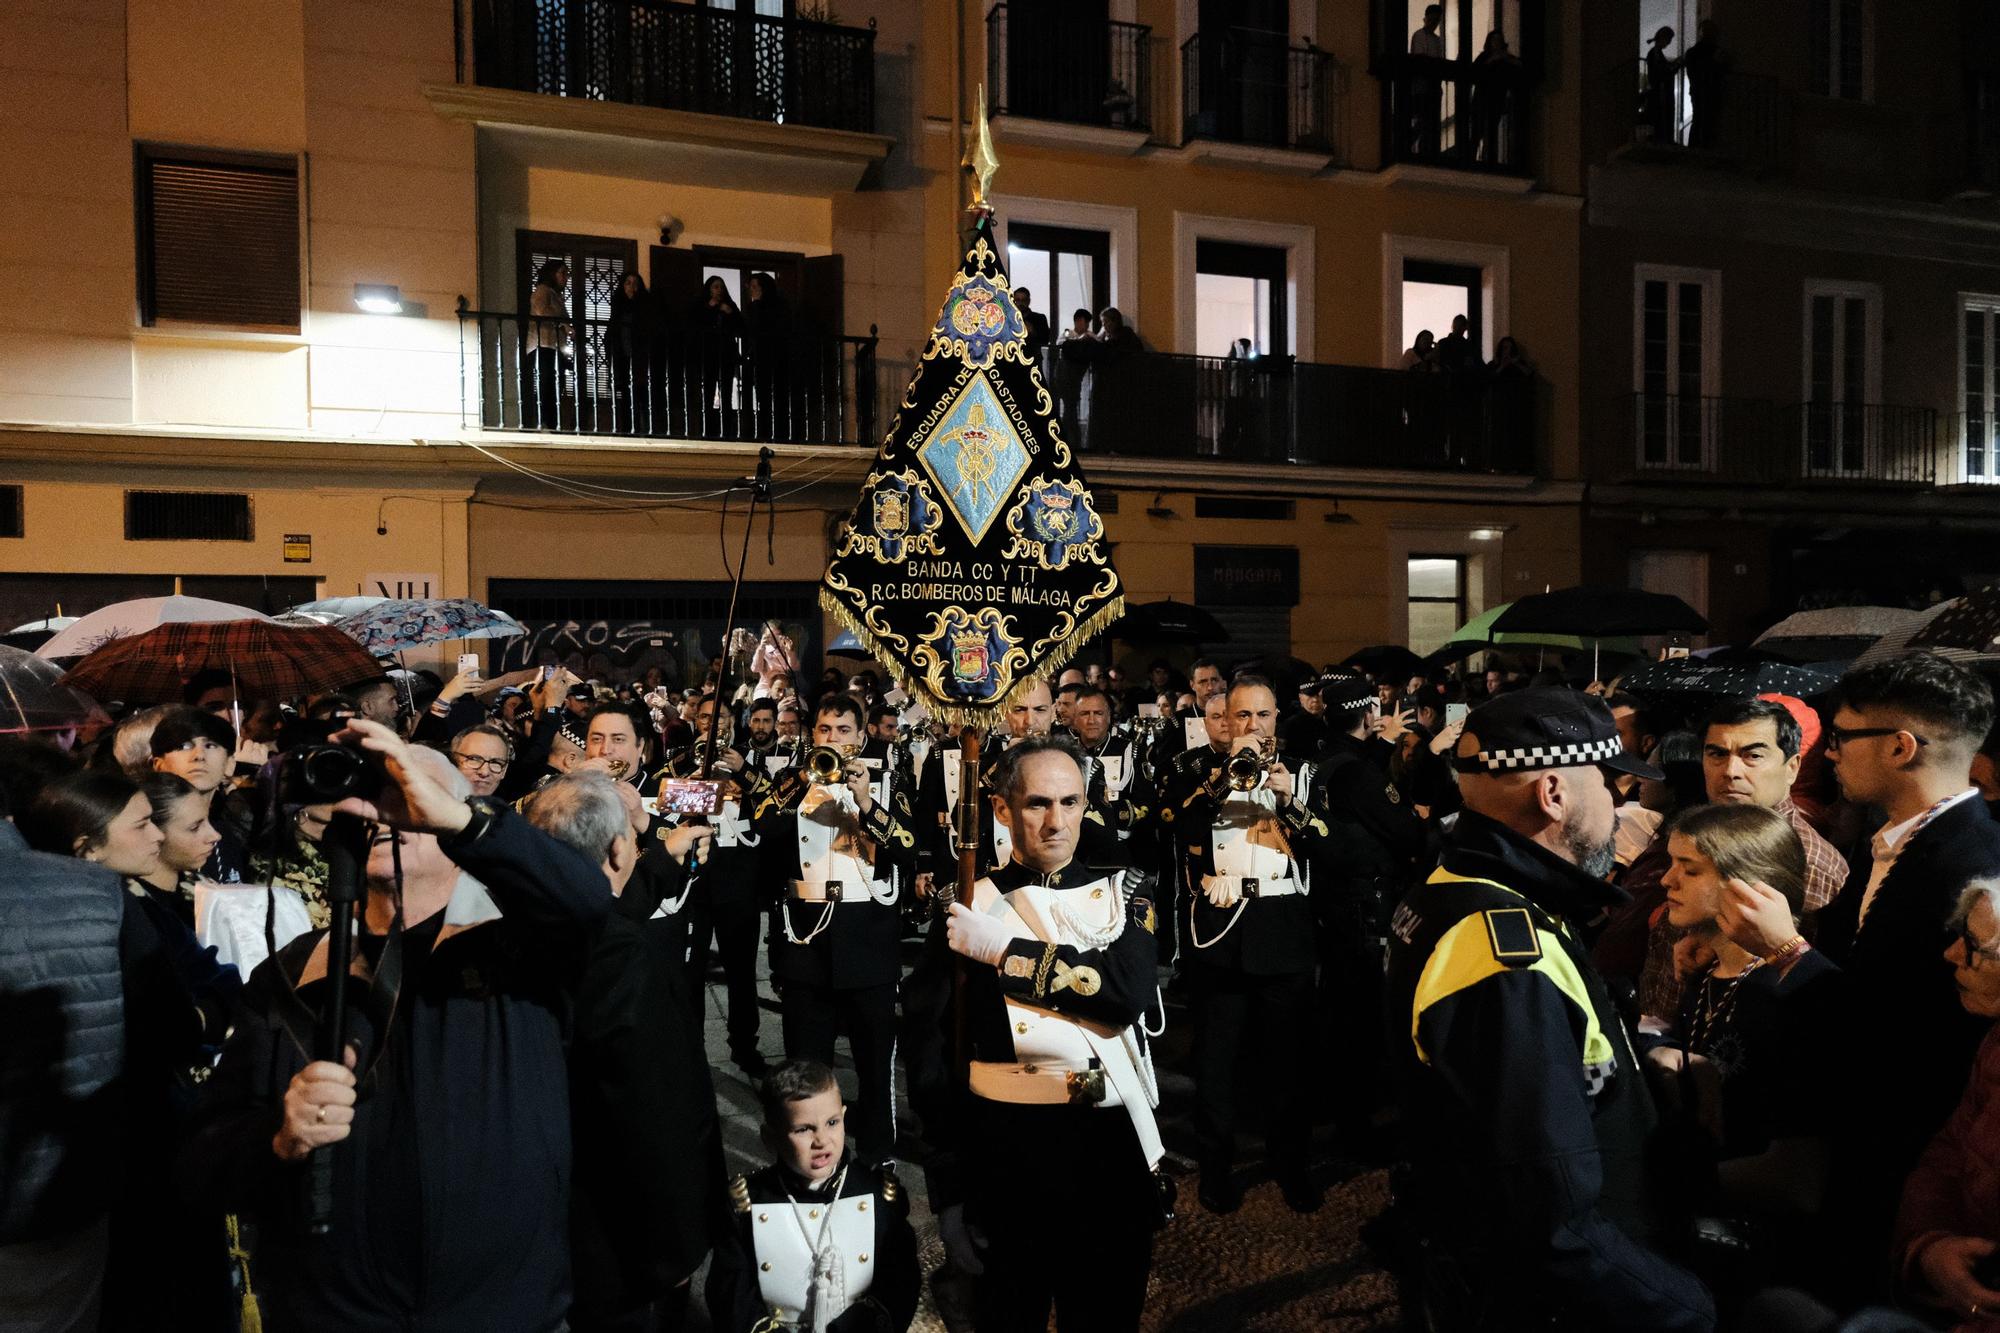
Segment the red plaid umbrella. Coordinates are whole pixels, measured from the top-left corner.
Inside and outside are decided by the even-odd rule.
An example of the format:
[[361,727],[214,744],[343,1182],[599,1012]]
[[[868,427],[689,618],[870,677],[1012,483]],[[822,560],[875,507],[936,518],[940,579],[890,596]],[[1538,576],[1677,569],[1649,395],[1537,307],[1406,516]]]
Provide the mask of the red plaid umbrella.
[[142,703],[179,700],[185,680],[208,666],[232,672],[242,696],[287,699],[340,687],[384,674],[382,665],[345,634],[329,626],[295,627],[262,620],[171,623],[109,643],[88,656],[64,676],[62,682],[97,698]]

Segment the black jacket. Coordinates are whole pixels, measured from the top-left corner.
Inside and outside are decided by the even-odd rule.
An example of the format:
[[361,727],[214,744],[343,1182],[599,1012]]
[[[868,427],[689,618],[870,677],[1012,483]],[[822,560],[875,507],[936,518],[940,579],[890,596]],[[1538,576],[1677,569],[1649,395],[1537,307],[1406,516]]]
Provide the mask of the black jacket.
[[0,1023],[7,1034],[0,1051],[0,1245],[54,1239],[106,1213],[119,1179],[118,1100],[126,1036],[120,972],[120,934],[126,895],[116,874],[76,859],[29,850],[12,823],[0,818]]
[[[389,1031],[370,1015],[380,1002],[365,980],[350,987],[349,1025],[366,1073],[351,1136],[334,1150],[334,1222],[329,1236],[307,1237],[302,1226],[309,1163],[285,1164],[271,1150],[287,1085],[308,1060],[282,1016],[288,977],[309,1008],[323,992],[323,931],[301,937],[255,970],[205,1100],[184,1162],[193,1186],[256,1220],[261,1294],[266,1329],[449,1333],[556,1329],[570,1309],[569,1215],[571,1132],[564,1040],[569,1001],[587,950],[613,900],[600,868],[509,812],[502,812],[475,842],[444,840],[446,854],[485,885],[504,917],[467,927],[443,927],[443,912],[408,928],[401,943],[404,978]],[[379,937],[363,937],[356,956],[378,953]]]
[[1848,1009],[1844,1058],[1867,1076],[1854,1080],[1837,1130],[1836,1208],[1845,1197],[1856,1226],[1865,1224],[1877,1240],[1885,1237],[1901,1182],[1956,1105],[1989,1021],[1967,1014],[1959,1002],[1953,967],[1943,956],[1951,937],[1946,925],[1968,881],[2000,877],[2000,829],[1981,800],[1973,796],[1940,813],[1902,845],[1862,925],[1858,915],[1874,863],[1865,842],[1842,892],[1818,914],[1816,942],[1846,973]]
[[1405,898],[1394,916],[1387,977],[1389,1042],[1411,1140],[1414,1194],[1422,1228],[1455,1262],[1489,1310],[1505,1314],[1493,1327],[1552,1327],[1567,1330],[1706,1330],[1714,1327],[1714,1305],[1699,1282],[1645,1247],[1655,1227],[1645,1168],[1655,1109],[1626,1030],[1576,933],[1622,894],[1493,821],[1467,810],[1461,817],[1439,872]]
[[874,1217],[874,1243],[865,1260],[874,1268],[868,1290],[830,1323],[833,1333],[901,1333],[909,1327],[917,1307],[921,1277],[915,1235],[909,1220],[909,1201],[891,1169],[850,1164],[838,1194],[833,1196],[831,1179],[816,1191],[782,1166],[771,1165],[747,1177],[736,1176],[730,1187],[731,1215],[719,1231],[714,1260],[704,1286],[711,1324],[720,1333],[750,1333],[771,1313],[761,1297],[754,1235],[757,1226],[778,1224],[773,1208],[790,1208],[792,1199],[869,1196],[868,1206]]
[[[1161,795],[1159,817],[1174,837],[1180,891],[1187,904],[1181,961],[1191,966],[1214,967],[1256,975],[1311,973],[1316,961],[1308,880],[1298,880],[1294,894],[1246,899],[1227,909],[1215,907],[1205,895],[1202,878],[1215,870],[1210,836],[1221,804],[1230,794],[1224,776],[1225,756],[1216,756],[1208,763],[1178,762]],[[1324,817],[1323,788],[1317,785],[1274,813],[1289,842],[1296,873],[1305,877],[1330,833]],[[1297,782],[1301,762],[1293,756],[1281,756]]]
[[709,1251],[714,1202],[722,1189],[723,1167],[713,1088],[686,982],[644,937],[642,928],[622,915],[608,917],[590,952],[576,991],[570,1070],[575,1149],[572,1243],[577,1314],[595,1320],[610,1319],[656,1299],[693,1274]]

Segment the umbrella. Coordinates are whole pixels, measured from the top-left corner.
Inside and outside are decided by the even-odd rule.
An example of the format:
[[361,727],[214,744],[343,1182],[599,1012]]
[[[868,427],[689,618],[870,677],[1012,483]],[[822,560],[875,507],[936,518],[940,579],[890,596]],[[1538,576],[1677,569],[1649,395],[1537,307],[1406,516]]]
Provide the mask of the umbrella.
[[1529,648],[1569,652],[1600,651],[1613,655],[1638,655],[1641,649],[1633,638],[1622,635],[1589,641],[1577,635],[1539,632],[1497,632],[1493,623],[1512,607],[1513,603],[1505,603],[1490,609],[1461,626],[1444,645],[1431,654],[1433,661],[1444,661],[1495,648]]
[[2000,590],[1986,588],[1955,599],[1938,614],[1915,626],[1907,641],[1911,649],[1932,651],[1950,649],[1982,654],[1994,649],[2000,637]]
[[1643,664],[1621,677],[1621,687],[1645,695],[1685,694],[1744,698],[1773,693],[1809,698],[1834,688],[1839,678],[1830,672],[1784,662],[1740,660],[1718,663],[1688,658],[1672,658]]
[[0,635],[0,644],[30,651],[38,648],[59,632],[76,623],[77,617],[55,616],[22,624]]
[[[1975,597],[1995,595],[1987,593],[1947,600],[1920,613],[1920,618],[1909,627],[1886,634],[1854,660],[1853,667],[1858,668],[1871,666],[1918,651],[1929,652],[1969,667],[1986,668],[2000,666],[2000,651],[1986,646],[1973,650],[1938,638],[1921,644],[1917,640],[1962,603]],[[1944,633],[1955,639],[1960,637],[1947,626]]]
[[22,649],[0,646],[0,734],[67,729],[83,722],[100,709],[90,697],[62,683],[62,667]]
[[1709,626],[1705,618],[1679,598],[1671,595],[1609,585],[1585,585],[1530,595],[1517,600],[1492,622],[1492,629],[1503,632],[1538,632],[1576,635],[1599,642],[1613,636],[1706,632]]
[[336,622],[336,627],[373,654],[385,655],[404,649],[450,640],[515,637],[526,633],[525,628],[511,616],[465,598],[446,599],[388,599]]
[[331,627],[292,627],[262,619],[215,622],[170,623],[117,641],[99,649],[69,671],[63,682],[100,698],[118,698],[132,703],[179,700],[183,683],[201,669],[212,666],[230,671],[243,696],[292,698],[380,677],[384,668],[343,632]]
[[279,619],[285,623],[307,623],[330,624],[374,608],[391,599],[374,595],[349,595],[324,598],[292,606],[280,615]]
[[1410,649],[1399,645],[1377,645],[1363,648],[1349,655],[1340,665],[1358,670],[1378,679],[1394,680],[1400,685],[1413,676],[1426,674],[1426,664],[1423,658]]
[[1757,647],[1773,655],[1796,662],[1851,661],[1887,634],[1912,630],[1923,618],[1923,612],[1903,608],[1875,606],[1825,608],[1795,613],[1767,629],[1754,641]]
[[1167,599],[1127,607],[1126,613],[1109,629],[1108,634],[1118,639],[1145,641],[1176,641],[1193,643],[1228,642],[1230,634],[1213,615],[1194,605]]
[[249,620],[269,622],[271,618],[253,609],[212,600],[175,594],[170,596],[136,599],[109,605],[82,617],[37,649],[38,655],[47,658],[82,657],[117,639],[135,635],[165,624]]

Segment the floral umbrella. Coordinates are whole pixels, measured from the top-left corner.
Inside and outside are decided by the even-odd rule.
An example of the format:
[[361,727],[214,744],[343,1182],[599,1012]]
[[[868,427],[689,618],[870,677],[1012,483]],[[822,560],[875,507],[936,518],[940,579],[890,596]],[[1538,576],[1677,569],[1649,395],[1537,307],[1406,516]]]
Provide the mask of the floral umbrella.
[[391,599],[335,622],[335,627],[379,657],[426,644],[462,639],[515,637],[526,633],[525,627],[509,615],[465,598],[447,599]]

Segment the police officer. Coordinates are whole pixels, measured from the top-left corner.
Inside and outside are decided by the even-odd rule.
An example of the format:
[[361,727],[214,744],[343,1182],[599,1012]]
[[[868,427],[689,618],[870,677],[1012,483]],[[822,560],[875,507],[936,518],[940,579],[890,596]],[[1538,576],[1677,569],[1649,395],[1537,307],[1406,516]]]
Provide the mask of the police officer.
[[916,847],[906,774],[868,768],[862,756],[862,705],[846,694],[830,694],[817,705],[813,744],[833,750],[840,762],[828,781],[815,780],[810,765],[789,769],[775,781],[758,805],[751,828],[760,845],[760,879],[774,903],[769,949],[772,978],[779,990],[786,1057],[832,1064],[837,1031],[846,1027],[859,1079],[858,1136],[861,1160],[877,1166],[895,1156],[894,1059],[902,900],[912,891]]
[[[692,893],[702,909],[690,920],[692,970],[697,979],[705,976],[708,951],[713,944],[722,964],[727,998],[727,1032],[731,1061],[753,1080],[765,1073],[765,1062],[759,1050],[758,943],[761,904],[758,892],[759,840],[751,828],[750,814],[770,783],[767,775],[734,747],[734,726],[727,710],[715,720],[716,701],[712,695],[701,702],[695,716],[696,743],[678,750],[655,776],[661,816],[675,824],[691,821],[712,827],[711,849],[690,874]],[[717,752],[708,774],[718,785],[716,811],[711,815],[678,815],[671,812],[671,790],[666,783],[701,779],[712,724]]]
[[[1276,695],[1266,678],[1243,674],[1222,697],[1230,726],[1229,754],[1199,766],[1183,765],[1162,799],[1160,814],[1175,838],[1185,901],[1181,964],[1190,985],[1190,1010],[1195,1026],[1196,1125],[1203,1206],[1222,1214],[1238,1208],[1242,1193],[1232,1178],[1236,1115],[1240,1082],[1267,1108],[1267,1144],[1284,1199],[1297,1212],[1317,1209],[1321,1195],[1308,1176],[1309,1115],[1305,1061],[1297,1059],[1297,1035],[1312,1028],[1315,955],[1309,894],[1311,861],[1328,833],[1322,815],[1294,780],[1298,763],[1275,752]],[[1237,1072],[1248,1048],[1255,1048],[1254,1074],[1240,1081]]]
[[1321,878],[1312,897],[1319,958],[1319,1017],[1329,1057],[1322,1065],[1330,1077],[1325,1091],[1343,1135],[1355,1146],[1365,1148],[1382,1082],[1382,987],[1388,913],[1417,879],[1419,865],[1431,865],[1429,827],[1403,800],[1380,761],[1386,747],[1373,738],[1380,719],[1379,697],[1365,676],[1335,669],[1314,682],[1326,722],[1326,738],[1314,767],[1330,832]]
[[[1010,831],[1010,862],[977,883],[971,905],[953,903],[945,927],[950,949],[969,959],[966,1006],[970,1050],[970,1115],[937,1127],[950,1134],[964,1180],[966,1216],[988,1239],[975,1321],[982,1333],[1041,1333],[1053,1307],[1059,1328],[1122,1333],[1138,1329],[1150,1267],[1153,1230],[1165,1218],[1156,1167],[1164,1154],[1154,1117],[1159,1098],[1144,1023],[1156,996],[1150,877],[1117,863],[1081,854],[1080,828],[1086,807],[1080,757],[1066,738],[1027,737],[1009,748],[994,775],[993,807]],[[948,1244],[965,1229],[944,1225]]]
[[1584,930],[1624,896],[1603,880],[1613,865],[1614,779],[1621,772],[1658,779],[1658,770],[1624,754],[1613,717],[1600,701],[1566,689],[1536,688],[1503,695],[1472,713],[1454,751],[1465,805],[1438,869],[1403,901],[1392,918],[1388,977],[1389,1031],[1413,1151],[1410,1199],[1432,1251],[1422,1289],[1433,1327],[1478,1329],[1705,1330],[1714,1327],[1714,1303],[1697,1280],[1646,1247],[1653,1231],[1643,1161],[1655,1111],[1627,1031],[1590,959]]

